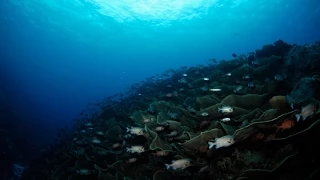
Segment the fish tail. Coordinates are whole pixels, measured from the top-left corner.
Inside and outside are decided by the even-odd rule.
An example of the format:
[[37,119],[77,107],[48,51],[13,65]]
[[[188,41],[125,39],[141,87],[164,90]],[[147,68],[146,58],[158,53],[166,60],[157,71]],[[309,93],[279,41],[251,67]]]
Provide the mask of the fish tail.
[[296,114],[295,116],[298,123],[301,117],[301,115],[299,114]]
[[130,132],[130,130],[127,126],[126,128],[126,131],[129,132]]
[[216,143],[210,142],[208,142],[209,148],[210,149],[212,149],[215,144]]
[[302,119],[303,121],[306,120],[307,117],[306,116],[302,116]]
[[170,169],[170,165],[169,164],[165,164],[166,169],[169,170]]

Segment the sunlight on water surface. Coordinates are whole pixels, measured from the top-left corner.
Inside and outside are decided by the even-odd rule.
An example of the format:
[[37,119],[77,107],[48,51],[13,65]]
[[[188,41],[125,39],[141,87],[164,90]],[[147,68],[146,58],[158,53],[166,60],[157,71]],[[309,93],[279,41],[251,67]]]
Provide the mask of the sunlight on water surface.
[[112,17],[118,22],[122,22],[138,20],[147,21],[161,21],[184,20],[193,19],[201,16],[207,13],[208,9],[214,5],[219,0],[107,0],[86,0],[86,1],[95,5],[100,13],[107,16]]

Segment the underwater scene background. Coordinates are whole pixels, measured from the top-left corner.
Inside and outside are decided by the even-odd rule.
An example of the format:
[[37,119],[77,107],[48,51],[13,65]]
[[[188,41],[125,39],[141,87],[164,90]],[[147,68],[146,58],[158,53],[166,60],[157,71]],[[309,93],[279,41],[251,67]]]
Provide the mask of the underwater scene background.
[[307,179],[314,180],[320,177],[319,149],[320,53],[320,1],[314,0],[108,0],[1,0],[0,8],[0,180],[24,179],[29,180],[158,180],[183,179],[187,180],[216,179],[220,180],[231,179]]

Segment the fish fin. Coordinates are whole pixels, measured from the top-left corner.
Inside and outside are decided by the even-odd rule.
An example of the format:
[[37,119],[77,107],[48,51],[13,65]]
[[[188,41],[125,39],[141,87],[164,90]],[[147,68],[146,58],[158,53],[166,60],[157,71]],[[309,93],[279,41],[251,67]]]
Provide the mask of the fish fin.
[[208,142],[209,148],[210,149],[212,149],[215,144],[216,143],[210,142]]
[[299,115],[301,114],[296,114],[295,116],[298,123],[299,121],[301,116]]
[[173,169],[171,170],[176,170],[178,168],[174,167],[170,167]]
[[169,170],[170,169],[170,165],[169,164],[165,164],[166,169]]
[[305,120],[306,120],[307,117],[303,116],[302,117],[303,122]]
[[290,104],[291,109],[294,109],[294,105],[295,104],[291,103]]
[[221,112],[222,110],[222,109],[218,107],[218,112]]

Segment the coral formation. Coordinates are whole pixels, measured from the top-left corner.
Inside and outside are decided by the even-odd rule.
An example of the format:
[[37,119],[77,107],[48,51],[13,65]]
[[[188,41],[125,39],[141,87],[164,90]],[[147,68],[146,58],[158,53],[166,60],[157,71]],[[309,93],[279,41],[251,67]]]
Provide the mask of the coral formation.
[[[316,179],[320,171],[319,141],[314,138],[319,136],[320,122],[319,70],[320,44],[300,46],[290,45],[280,40],[248,55],[233,55],[234,59],[227,61],[210,61],[210,66],[184,67],[177,70],[168,70],[164,74],[149,78],[139,84],[132,85],[124,96],[107,97],[98,114],[94,113],[76,122],[72,132],[61,137],[58,144],[42,157],[37,159],[24,170],[22,179],[83,180],[91,179],[106,180],[124,180],[135,179],[140,180],[193,179]],[[307,63],[302,63],[302,59],[306,59]]]

